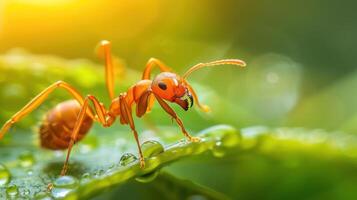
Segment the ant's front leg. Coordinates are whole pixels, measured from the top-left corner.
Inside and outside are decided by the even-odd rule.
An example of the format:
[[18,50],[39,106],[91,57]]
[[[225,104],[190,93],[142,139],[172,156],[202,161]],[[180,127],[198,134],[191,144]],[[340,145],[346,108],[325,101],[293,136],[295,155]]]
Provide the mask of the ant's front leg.
[[157,99],[161,107],[173,118],[174,118],[177,123],[180,127],[185,137],[191,142],[199,142],[200,140],[200,138],[198,137],[194,137],[189,134],[184,127],[183,123],[179,117],[177,115],[173,109],[162,99],[158,96],[154,94],[156,99]]

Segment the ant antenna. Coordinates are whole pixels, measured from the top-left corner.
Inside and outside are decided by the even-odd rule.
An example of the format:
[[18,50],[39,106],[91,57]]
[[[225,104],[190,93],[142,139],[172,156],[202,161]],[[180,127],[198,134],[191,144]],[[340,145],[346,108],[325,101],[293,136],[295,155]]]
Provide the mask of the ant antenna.
[[211,61],[213,62],[205,63],[201,63],[197,64],[192,67],[187,71],[186,72],[182,77],[184,79],[185,79],[193,72],[199,69],[210,66],[225,65],[236,65],[241,67],[245,67],[246,65],[247,64],[243,61],[238,59],[222,59],[224,60]]

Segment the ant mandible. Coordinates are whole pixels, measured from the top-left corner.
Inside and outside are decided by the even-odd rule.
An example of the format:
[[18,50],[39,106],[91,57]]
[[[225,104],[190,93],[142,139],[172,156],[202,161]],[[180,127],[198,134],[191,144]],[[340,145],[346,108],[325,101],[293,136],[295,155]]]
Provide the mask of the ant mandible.
[[[111,100],[111,104],[108,109],[92,95],[88,95],[84,98],[76,89],[69,84],[63,81],[57,81],[45,89],[14,115],[4,124],[0,131],[0,140],[12,125],[20,120],[35,109],[46,100],[46,99],[56,88],[63,88],[72,95],[74,99],[60,103],[54,108],[46,114],[39,131],[40,135],[41,147],[54,150],[64,150],[68,148],[66,158],[61,173],[62,176],[66,174],[69,159],[72,148],[74,144],[83,138],[92,126],[93,121],[99,122],[104,127],[110,127],[118,116],[120,119],[120,123],[129,125],[134,135],[139,153],[140,161],[140,167],[143,168],[145,163],[137,133],[132,116],[132,107],[136,103],[136,116],[140,118],[152,108],[155,98],[160,105],[177,123],[187,140],[195,143],[201,139],[194,137],[189,134],[184,127],[183,123],[166,101],[176,103],[186,111],[192,106],[194,101],[200,109],[206,112],[209,111],[209,107],[199,103],[197,96],[195,92],[186,79],[193,72],[201,68],[225,64],[236,65],[243,67],[246,65],[244,61],[236,59],[227,59],[204,63],[200,63],[193,66],[181,77],[171,71],[171,69],[158,59],[153,58],[149,59],[143,72],[142,79],[128,89],[127,92],[121,93],[117,98],[114,94],[114,70],[111,52],[111,43],[105,40],[100,43],[99,49],[104,56],[105,64],[105,72],[106,86]],[[158,66],[161,72],[152,81],[149,77],[154,66]],[[94,107],[89,107],[91,102]]]

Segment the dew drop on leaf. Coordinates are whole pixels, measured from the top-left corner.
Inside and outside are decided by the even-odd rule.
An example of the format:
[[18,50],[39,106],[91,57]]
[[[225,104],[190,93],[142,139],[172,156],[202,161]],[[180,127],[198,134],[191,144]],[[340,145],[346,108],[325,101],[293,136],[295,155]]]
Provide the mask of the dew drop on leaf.
[[6,184],[10,181],[11,176],[9,171],[8,171],[6,167],[0,164],[0,186],[2,186]]
[[40,192],[36,194],[35,197],[36,200],[52,200],[51,196],[48,194],[44,192]]
[[224,147],[233,147],[237,145],[239,143],[240,139],[241,139],[239,134],[235,131],[227,131],[222,135],[221,140],[222,144],[220,144]]
[[85,173],[82,175],[82,179],[86,179],[90,178],[90,174],[89,173]]
[[8,197],[14,197],[18,195],[18,187],[15,185],[11,185],[6,188],[6,193]]
[[212,149],[212,152],[213,156],[220,158],[224,156],[225,154],[225,150],[223,146],[222,147],[222,143],[221,141],[217,141]]
[[35,161],[34,157],[32,153],[28,151],[26,151],[24,152],[19,155],[20,165],[23,167],[28,167],[32,166],[35,162]]
[[85,173],[81,176],[80,182],[82,183],[85,183],[89,181],[90,181],[91,176],[90,173],[87,172]]
[[102,176],[105,172],[105,170],[104,169],[100,169],[95,172],[94,173],[95,176],[98,177]]
[[138,158],[134,155],[130,153],[126,153],[122,155],[120,159],[119,164],[122,166],[126,166],[131,163],[138,160]]
[[158,142],[153,140],[149,140],[149,141],[144,142],[141,146],[143,153],[144,157],[152,157],[157,155],[163,152],[164,152],[164,148],[162,144]]
[[53,188],[51,191],[53,197],[56,198],[62,198],[64,197],[70,192],[78,187],[78,180],[71,176],[61,176],[54,181]]

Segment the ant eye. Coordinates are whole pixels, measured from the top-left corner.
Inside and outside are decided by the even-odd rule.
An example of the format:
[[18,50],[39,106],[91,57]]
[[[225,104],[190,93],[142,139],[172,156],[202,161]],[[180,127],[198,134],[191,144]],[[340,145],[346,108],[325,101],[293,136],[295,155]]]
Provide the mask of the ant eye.
[[165,83],[161,82],[159,82],[158,85],[160,89],[165,90],[167,89],[167,87]]

